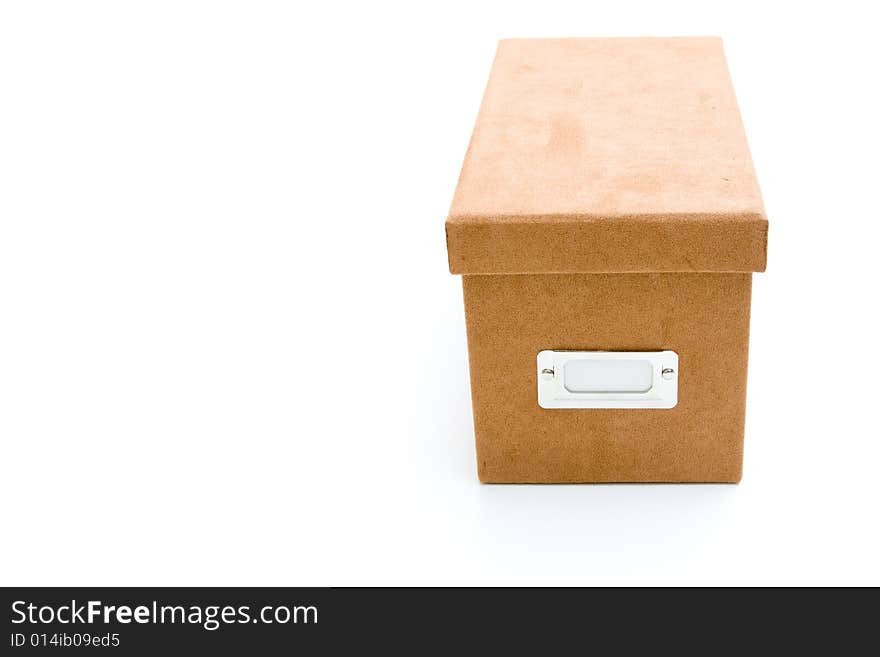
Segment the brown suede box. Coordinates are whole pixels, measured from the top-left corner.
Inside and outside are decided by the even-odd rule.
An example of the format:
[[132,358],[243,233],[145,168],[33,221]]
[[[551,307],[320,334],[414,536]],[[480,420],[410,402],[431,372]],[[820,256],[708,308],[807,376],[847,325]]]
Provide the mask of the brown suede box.
[[[767,221],[719,38],[629,38],[625,39],[521,39],[501,41],[446,225],[450,270],[463,278],[479,478],[484,482],[737,482],[741,479],[752,272],[765,270]],[[606,351],[674,351],[679,355],[678,404],[670,409],[545,409],[538,406],[536,356],[543,350]]]

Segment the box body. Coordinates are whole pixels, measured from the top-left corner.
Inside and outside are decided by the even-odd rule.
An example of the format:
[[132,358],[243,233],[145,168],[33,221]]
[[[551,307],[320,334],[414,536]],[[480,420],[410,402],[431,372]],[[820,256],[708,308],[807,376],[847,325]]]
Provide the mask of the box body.
[[[751,286],[751,274],[685,273],[589,274],[465,275],[463,281],[479,480],[489,483],[520,482],[736,482],[741,478]],[[678,403],[674,409],[541,409],[536,402],[535,355],[543,349],[598,351],[677,351],[680,364]]]
[[[446,225],[450,271],[462,274],[479,478],[485,482],[737,482],[741,478],[744,428],[752,272],[765,270],[767,221],[719,38],[673,38],[669,39],[611,39],[507,40],[500,44]],[[677,404],[671,408],[543,408],[538,404],[536,355],[544,351],[674,352],[678,355]]]

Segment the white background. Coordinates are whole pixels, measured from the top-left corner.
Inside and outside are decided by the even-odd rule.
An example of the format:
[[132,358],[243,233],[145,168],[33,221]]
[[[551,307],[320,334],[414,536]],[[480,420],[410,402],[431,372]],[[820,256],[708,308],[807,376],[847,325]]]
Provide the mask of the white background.
[[[659,584],[879,584],[880,359],[878,355],[878,41],[869,3],[623,2],[421,3],[39,2],[3,2],[0,18],[0,583],[24,585]],[[755,276],[744,480],[737,486],[482,486],[476,478],[460,280],[448,274],[443,225],[499,37],[519,36],[707,35],[722,35],[771,223],[768,272]]]

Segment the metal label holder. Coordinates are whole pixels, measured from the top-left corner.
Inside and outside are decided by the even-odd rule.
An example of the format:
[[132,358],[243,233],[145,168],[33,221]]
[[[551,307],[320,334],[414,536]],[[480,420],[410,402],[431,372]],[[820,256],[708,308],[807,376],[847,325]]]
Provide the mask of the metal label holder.
[[642,352],[580,351],[564,351],[544,350],[537,354],[537,391],[539,407],[547,409],[671,409],[677,405],[679,371],[678,354],[673,351]]

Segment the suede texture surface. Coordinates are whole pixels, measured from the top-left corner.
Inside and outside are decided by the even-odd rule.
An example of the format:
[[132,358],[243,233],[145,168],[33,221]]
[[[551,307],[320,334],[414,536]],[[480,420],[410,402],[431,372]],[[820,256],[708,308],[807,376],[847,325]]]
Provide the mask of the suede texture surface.
[[643,38],[635,39],[516,39],[500,43],[446,225],[450,270],[455,273],[719,271],[763,271],[766,262],[767,220],[719,38]]

